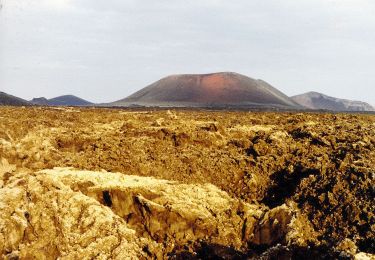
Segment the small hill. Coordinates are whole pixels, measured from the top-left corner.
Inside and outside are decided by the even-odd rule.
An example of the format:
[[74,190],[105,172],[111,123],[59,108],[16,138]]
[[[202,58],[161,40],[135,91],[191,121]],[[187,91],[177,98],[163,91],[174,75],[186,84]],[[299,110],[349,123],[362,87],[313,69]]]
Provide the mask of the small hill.
[[371,111],[375,110],[372,106],[367,103],[360,101],[355,101],[337,98],[329,96],[316,92],[309,92],[307,93],[291,97],[294,101],[303,106],[310,109],[316,109],[336,111],[350,111],[354,112]]
[[36,105],[58,106],[88,106],[94,104],[90,102],[80,98],[73,95],[63,95],[65,96],[61,96],[50,99],[47,99],[43,97],[39,98],[35,98],[30,102]]
[[13,106],[21,106],[30,105],[30,103],[29,102],[25,100],[3,92],[0,92],[0,105]]
[[242,107],[252,107],[257,106],[295,108],[300,106],[284,94],[264,81],[253,79],[243,75],[231,72],[220,72],[222,73],[204,74],[192,74],[174,75],[166,77],[146,87],[126,98],[115,102],[110,105],[119,106],[132,106],[136,105],[151,106],[167,106],[190,107],[223,107],[227,106]]
[[45,98],[45,97],[42,97],[38,98],[34,98],[30,101],[32,104],[39,105],[49,105],[49,103],[48,99]]

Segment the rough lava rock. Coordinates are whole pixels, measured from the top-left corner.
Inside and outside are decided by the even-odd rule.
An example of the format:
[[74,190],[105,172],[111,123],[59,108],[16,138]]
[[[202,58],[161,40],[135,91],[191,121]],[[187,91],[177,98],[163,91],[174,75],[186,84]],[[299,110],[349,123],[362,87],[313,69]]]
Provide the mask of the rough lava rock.
[[285,238],[288,232],[293,233],[292,215],[297,216],[296,211],[284,205],[271,210],[262,206],[249,204],[232,198],[225,192],[210,184],[200,185],[191,185],[146,177],[130,176],[118,173],[81,171],[70,168],[57,168],[38,172],[18,171],[8,165],[4,159],[1,174],[2,186],[0,190],[0,253],[3,257],[9,255],[16,255],[22,258],[74,259],[79,258],[112,258],[117,259],[151,257],[162,258],[175,251],[201,241],[210,244],[215,244],[241,251],[249,250],[249,244],[271,245]]
[[[132,257],[204,257],[209,255],[224,258],[273,256],[277,255],[331,258],[373,257],[375,246],[374,184],[375,154],[375,119],[374,115],[293,113],[265,113],[168,110],[122,110],[43,107],[20,108],[2,107],[0,115],[0,150],[1,234],[0,245],[2,257],[14,258],[27,255],[69,257],[98,255],[102,258],[121,258],[120,251],[111,250],[119,245]],[[104,223],[113,223],[109,229],[106,224],[90,225],[90,233],[83,222],[91,223],[102,215],[106,216]],[[80,244],[73,242],[81,237],[90,240]],[[76,223],[68,229],[60,223]],[[117,237],[127,237],[120,243]],[[90,212],[81,215],[75,212]]]

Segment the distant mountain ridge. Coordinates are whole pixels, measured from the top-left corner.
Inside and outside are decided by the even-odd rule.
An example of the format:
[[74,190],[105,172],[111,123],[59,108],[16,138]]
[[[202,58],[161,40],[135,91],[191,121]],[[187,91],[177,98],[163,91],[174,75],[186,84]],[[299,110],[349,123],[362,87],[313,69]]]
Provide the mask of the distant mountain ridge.
[[114,106],[123,107],[170,107],[193,108],[244,109],[271,109],[302,110],[324,110],[336,112],[375,112],[375,108],[371,105],[365,102],[337,98],[313,91],[298,95],[289,97],[263,80],[255,79],[233,72],[217,72],[219,73],[201,74],[184,74],[167,76],[149,85],[129,96],[125,98],[111,103],[99,104],[95,104],[73,95],[64,95],[49,99],[44,97],[36,98],[29,101],[23,99],[0,91],[0,105],[17,106],[37,105],[42,106],[99,106],[110,107]]
[[92,105],[94,104],[90,102],[81,98],[77,97],[73,95],[64,95],[62,96],[57,97],[50,99],[46,99],[45,97],[37,98],[32,99],[30,102],[35,105],[57,106],[87,106]]
[[300,106],[283,93],[264,81],[260,80],[256,80],[240,74],[231,72],[218,72],[220,73],[202,74],[188,74],[174,75],[163,78],[131,95],[128,97],[110,104],[116,106],[129,106],[133,105],[152,106],[163,106],[200,107],[218,107],[222,106],[249,107],[255,106],[268,107],[299,108]]
[[32,105],[27,101],[25,100],[15,96],[7,94],[8,93],[0,92],[0,105],[13,106],[21,106]]
[[375,111],[375,108],[366,102],[343,99],[333,97],[325,95],[321,93],[315,92],[310,92],[299,95],[293,96],[291,98],[300,105],[310,109],[317,109],[335,111],[343,111],[360,112],[364,112]]

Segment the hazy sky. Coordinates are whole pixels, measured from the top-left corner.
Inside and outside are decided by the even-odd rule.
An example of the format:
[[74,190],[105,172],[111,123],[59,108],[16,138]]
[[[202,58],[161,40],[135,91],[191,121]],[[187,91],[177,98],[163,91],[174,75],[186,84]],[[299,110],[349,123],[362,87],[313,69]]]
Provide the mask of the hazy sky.
[[255,78],[263,79],[288,95],[298,94],[313,90],[338,97],[362,100],[375,105],[375,0],[202,0],[6,0],[0,0],[3,6],[0,12],[0,90],[27,99],[42,96],[49,98],[64,94],[73,94],[95,102],[106,102],[120,99],[169,74],[233,71]]

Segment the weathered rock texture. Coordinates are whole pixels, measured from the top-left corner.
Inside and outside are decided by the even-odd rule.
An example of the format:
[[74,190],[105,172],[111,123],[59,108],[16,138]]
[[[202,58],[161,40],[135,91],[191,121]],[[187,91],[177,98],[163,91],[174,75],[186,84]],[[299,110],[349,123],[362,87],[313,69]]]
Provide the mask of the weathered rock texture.
[[97,201],[71,189],[63,183],[48,175],[29,172],[19,173],[10,173],[8,171],[2,174],[3,185],[0,189],[0,256],[18,256],[22,259],[55,259],[59,257],[64,259],[101,258],[134,259],[145,255],[141,248],[147,244],[137,237],[134,230],[128,228],[123,219],[113,213],[109,208],[102,205]]
[[225,192],[210,184],[199,185],[185,184],[147,177],[129,176],[118,173],[79,171],[68,168],[57,168],[40,172],[18,171],[3,160],[1,169],[0,206],[0,256],[18,256],[22,258],[74,259],[81,258],[113,258],[117,259],[151,257],[163,258],[173,251],[184,248],[199,241],[233,248],[237,250],[248,250],[249,243],[257,245],[270,245],[277,241],[282,241],[289,232],[292,237],[298,228],[291,220],[297,221],[300,216],[297,211],[285,205],[270,210],[259,205],[251,205],[237,199],[233,199]]
[[[5,244],[2,254],[24,254],[33,252],[50,256],[73,256],[90,254],[90,244],[102,241],[102,237],[115,237],[109,242],[96,247],[105,258],[121,256],[115,245],[123,243],[124,252],[135,257],[177,257],[189,254],[204,256],[208,251],[212,254],[247,257],[284,254],[293,256],[322,254],[332,258],[374,254],[375,219],[374,215],[375,117],[370,115],[263,113],[190,111],[137,111],[59,108],[2,108],[0,115],[0,156],[3,160],[0,182],[1,192],[1,222],[1,236]],[[108,216],[111,229],[99,221],[92,231],[91,239],[75,248],[74,237],[83,238],[87,232],[82,223],[92,221],[96,214]],[[78,205],[89,204],[90,213],[84,214],[69,212]],[[33,225],[41,230],[37,233],[21,230],[30,230],[28,218],[33,219]],[[75,223],[71,229],[65,229],[55,218],[62,221]],[[82,171],[65,169],[46,170],[56,167],[73,167]],[[6,229],[14,218],[17,228]],[[127,237],[121,243],[114,238]],[[38,241],[48,237],[48,243]],[[57,231],[46,231],[45,226]],[[120,172],[128,176],[108,172]],[[123,234],[116,237],[112,232]]]

